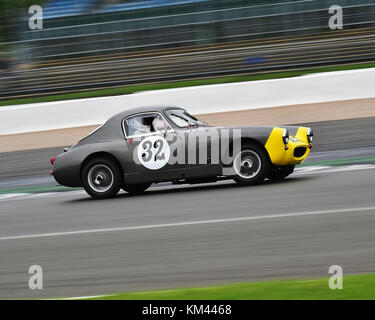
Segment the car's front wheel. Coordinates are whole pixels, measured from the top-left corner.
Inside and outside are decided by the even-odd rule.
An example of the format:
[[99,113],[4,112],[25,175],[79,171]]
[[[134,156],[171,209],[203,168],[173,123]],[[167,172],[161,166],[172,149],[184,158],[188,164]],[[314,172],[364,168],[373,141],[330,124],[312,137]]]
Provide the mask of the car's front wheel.
[[117,164],[113,161],[107,158],[96,158],[89,161],[84,166],[81,174],[81,178],[82,184],[86,192],[92,197],[96,199],[102,199],[111,198],[117,195],[121,187],[122,181],[122,176],[121,171]]
[[293,173],[295,166],[293,165],[290,165],[286,166],[273,166],[271,169],[269,174],[267,178],[271,180],[281,180]]
[[138,194],[143,192],[151,186],[151,183],[145,183],[141,184],[126,184],[122,187],[124,191],[125,191],[131,194]]
[[265,152],[262,148],[255,144],[248,144],[243,146],[241,151],[234,158],[233,163],[233,167],[235,174],[234,179],[238,184],[243,185],[253,185],[261,183],[265,178],[268,172],[268,163],[269,161]]

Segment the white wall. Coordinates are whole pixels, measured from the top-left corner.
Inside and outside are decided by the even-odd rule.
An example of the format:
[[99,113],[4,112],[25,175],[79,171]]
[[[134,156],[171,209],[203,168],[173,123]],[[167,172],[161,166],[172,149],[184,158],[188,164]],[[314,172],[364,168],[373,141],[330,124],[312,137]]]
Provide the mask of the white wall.
[[211,113],[238,110],[262,108],[309,103],[313,103],[375,97],[375,68],[316,74],[292,78],[235,83],[141,92],[134,94],[110,97],[84,99],[56,102],[0,107],[0,135],[9,134],[100,124],[113,115],[127,108],[149,105],[174,105],[184,107],[190,112],[194,114]]

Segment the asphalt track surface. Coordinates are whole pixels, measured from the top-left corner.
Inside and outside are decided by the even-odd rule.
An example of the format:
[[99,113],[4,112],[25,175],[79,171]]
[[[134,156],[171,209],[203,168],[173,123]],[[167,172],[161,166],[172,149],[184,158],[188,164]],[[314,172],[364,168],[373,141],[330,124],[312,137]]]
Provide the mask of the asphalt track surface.
[[[96,202],[80,191],[31,198],[27,200],[11,199],[0,201],[0,298],[22,298],[83,296],[127,291],[209,285],[248,281],[291,278],[327,277],[330,265],[342,265],[345,274],[372,272],[375,270],[375,202],[374,195],[375,167],[369,169],[298,175],[293,176],[280,183],[267,183],[254,187],[238,187],[231,182],[190,187],[170,187],[154,188],[139,197],[121,193],[117,199]],[[44,273],[44,290],[28,290],[28,268],[35,264],[42,266]]]
[[[290,278],[328,277],[328,267],[337,264],[342,266],[345,274],[375,272],[375,166],[368,166],[359,170],[307,171],[303,174],[296,173],[282,182],[269,182],[253,187],[239,187],[230,181],[214,184],[191,186],[165,186],[152,188],[143,195],[131,196],[123,192],[114,200],[94,201],[81,191],[34,195],[29,198],[6,198],[0,201],[0,298],[24,298],[84,296],[128,291],[210,285],[238,282]],[[356,150],[373,150],[374,119],[367,118],[314,126],[316,138],[316,155],[322,152],[359,154]],[[28,290],[28,268],[34,264],[42,266],[44,273],[44,290]],[[22,163],[14,160],[11,165],[5,160],[10,169]],[[20,169],[15,171],[20,179],[26,178]],[[350,151],[347,144],[361,147]],[[34,153],[32,159],[37,159],[38,153]]]

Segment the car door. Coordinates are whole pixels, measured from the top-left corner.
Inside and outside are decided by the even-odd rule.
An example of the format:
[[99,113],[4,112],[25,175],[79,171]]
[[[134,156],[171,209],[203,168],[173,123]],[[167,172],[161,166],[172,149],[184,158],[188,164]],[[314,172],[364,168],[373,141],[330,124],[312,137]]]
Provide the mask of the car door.
[[135,183],[176,180],[184,178],[184,165],[173,161],[173,154],[176,150],[176,146],[181,147],[181,140],[179,136],[160,113],[154,112],[148,112],[127,117],[123,122],[126,141],[132,160],[125,173],[125,178],[128,183]]
[[[175,129],[180,138],[183,143],[185,150],[186,175],[189,177],[203,177],[221,175],[222,171],[222,166],[219,161],[220,145],[220,139],[219,134],[215,128],[206,126],[193,125],[198,122],[190,122],[189,117],[196,120],[193,116],[187,114],[185,110],[181,109],[168,109],[166,113],[171,121],[176,125]],[[211,157],[214,153],[217,157]]]

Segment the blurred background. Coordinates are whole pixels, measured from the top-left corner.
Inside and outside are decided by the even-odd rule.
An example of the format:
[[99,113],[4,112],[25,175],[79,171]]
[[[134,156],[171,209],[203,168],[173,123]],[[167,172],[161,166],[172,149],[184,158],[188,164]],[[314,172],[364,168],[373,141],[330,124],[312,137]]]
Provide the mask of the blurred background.
[[[375,1],[371,0],[296,0],[292,1],[274,0],[233,1],[229,0],[30,0],[24,1],[0,0],[0,100],[48,95],[120,87],[132,84],[156,83],[199,78],[234,75],[263,73],[319,66],[349,64],[375,61]],[[330,30],[328,23],[330,16],[328,8],[333,5],[341,5],[344,11],[344,29]],[[31,16],[28,12],[29,5],[40,5],[43,9],[43,30],[30,30],[28,21]]]
[[[269,298],[368,299],[374,297],[375,272],[375,204],[374,197],[375,165],[375,0],[252,0],[0,0],[0,298],[79,297],[113,293],[167,289],[163,294],[157,293],[152,298],[174,298],[178,288],[240,283],[217,291],[198,289],[177,298],[230,299]],[[292,177],[278,182],[268,180],[256,187],[236,188],[231,181],[189,186],[161,184],[153,186],[145,195],[120,194],[118,198],[109,201],[91,201],[84,191],[58,185],[50,174],[52,158],[87,135],[111,116],[127,108],[152,104],[180,106],[212,125],[223,126],[276,125],[301,125],[314,128],[313,151],[306,162],[297,167]],[[47,273],[44,291],[29,290],[27,284],[29,265],[39,264]],[[343,266],[345,278],[344,290],[330,290],[327,285],[329,265]],[[31,30],[29,7],[36,4],[43,8],[43,29]],[[343,8],[343,28],[332,30],[328,24],[333,15],[328,8],[337,4]],[[297,279],[286,286],[278,281],[274,287],[262,282],[283,279]],[[29,103],[62,100],[57,103],[25,105]],[[185,90],[152,90],[196,86]],[[110,95],[105,99],[74,99]],[[241,285],[254,280],[255,288]],[[372,272],[357,278],[345,276]],[[249,81],[261,79],[278,79],[270,81]]]

